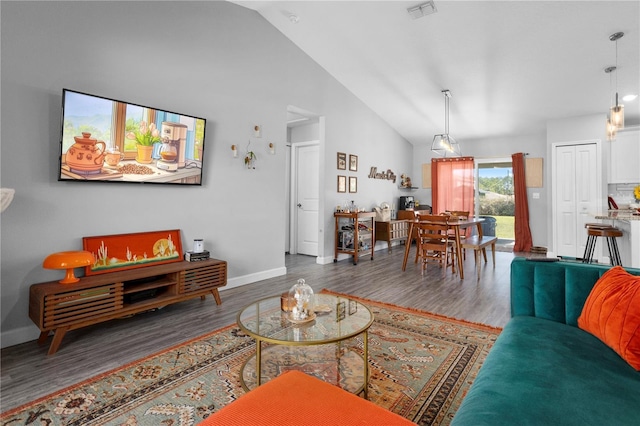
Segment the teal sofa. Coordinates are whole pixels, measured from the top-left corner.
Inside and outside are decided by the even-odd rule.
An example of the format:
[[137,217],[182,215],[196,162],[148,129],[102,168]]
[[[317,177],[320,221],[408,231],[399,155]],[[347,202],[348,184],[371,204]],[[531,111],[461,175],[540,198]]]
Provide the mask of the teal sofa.
[[[511,318],[488,355],[473,384],[452,421],[452,426],[510,425],[633,425],[640,426],[640,373],[596,337],[578,328],[577,321],[590,290],[599,278],[610,267],[564,261],[554,262],[532,261],[516,257],[511,264]],[[625,268],[631,274],[640,275],[640,270]]]

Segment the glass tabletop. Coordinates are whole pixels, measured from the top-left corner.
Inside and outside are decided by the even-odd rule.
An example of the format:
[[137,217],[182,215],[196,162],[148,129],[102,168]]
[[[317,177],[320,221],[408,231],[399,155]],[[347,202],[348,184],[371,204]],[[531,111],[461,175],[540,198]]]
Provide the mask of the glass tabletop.
[[344,297],[324,294],[314,294],[316,310],[323,307],[330,312],[316,312],[316,316],[313,320],[303,323],[294,323],[288,320],[288,313],[280,310],[280,296],[271,297],[257,301],[243,308],[237,315],[237,322],[241,329],[254,338],[271,343],[290,345],[308,345],[323,344],[345,340],[355,336],[368,329],[373,321],[373,315],[367,306],[355,300]]

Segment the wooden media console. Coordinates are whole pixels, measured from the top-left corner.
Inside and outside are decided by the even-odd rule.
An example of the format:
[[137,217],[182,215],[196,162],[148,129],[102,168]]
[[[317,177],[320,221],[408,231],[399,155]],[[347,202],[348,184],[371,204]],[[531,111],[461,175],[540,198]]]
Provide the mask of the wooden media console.
[[204,261],[190,262],[183,261],[80,278],[79,282],[71,284],[62,284],[56,281],[34,284],[30,287],[29,304],[29,316],[41,331],[38,343],[44,344],[53,330],[54,335],[48,352],[49,356],[57,351],[66,332],[98,323],[127,316],[198,297],[204,300],[207,294],[213,295],[217,305],[221,304],[218,288],[227,285],[227,262],[215,259],[209,259]]

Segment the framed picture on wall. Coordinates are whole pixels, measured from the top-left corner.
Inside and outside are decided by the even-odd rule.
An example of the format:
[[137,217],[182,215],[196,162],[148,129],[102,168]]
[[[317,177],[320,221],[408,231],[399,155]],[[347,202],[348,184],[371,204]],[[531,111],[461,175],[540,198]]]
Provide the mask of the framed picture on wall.
[[341,193],[345,193],[346,191],[346,176],[338,175],[337,178],[337,192]]
[[85,275],[87,276],[137,268],[174,262],[180,262],[183,258],[180,229],[171,230],[109,235],[83,237],[83,249],[92,253],[96,261],[85,268]]
[[352,193],[356,193],[357,191],[357,177],[351,176],[349,178],[349,192]]
[[347,159],[346,157],[346,153],[338,152],[337,155],[337,169],[340,170],[346,170],[346,163]]
[[349,170],[352,171],[357,171],[358,169],[358,159],[357,155],[350,154],[349,157]]

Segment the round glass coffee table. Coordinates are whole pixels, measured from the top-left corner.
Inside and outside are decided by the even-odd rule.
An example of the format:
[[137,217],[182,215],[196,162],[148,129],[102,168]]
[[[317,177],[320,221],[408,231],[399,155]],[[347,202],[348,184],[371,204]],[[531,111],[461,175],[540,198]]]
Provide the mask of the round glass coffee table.
[[[316,316],[313,320],[303,323],[294,323],[288,320],[288,312],[281,311],[280,296],[262,299],[243,308],[237,315],[237,322],[240,328],[256,340],[256,352],[241,366],[240,377],[242,386],[247,390],[254,388],[285,371],[292,369],[299,370],[315,376],[356,394],[363,391],[364,397],[368,398],[368,330],[373,322],[374,316],[367,306],[355,300],[344,297],[324,294],[315,294]],[[355,346],[343,343],[362,334],[362,341],[355,340]],[[362,356],[355,350],[361,347]],[[320,312],[320,307],[329,312]]]

